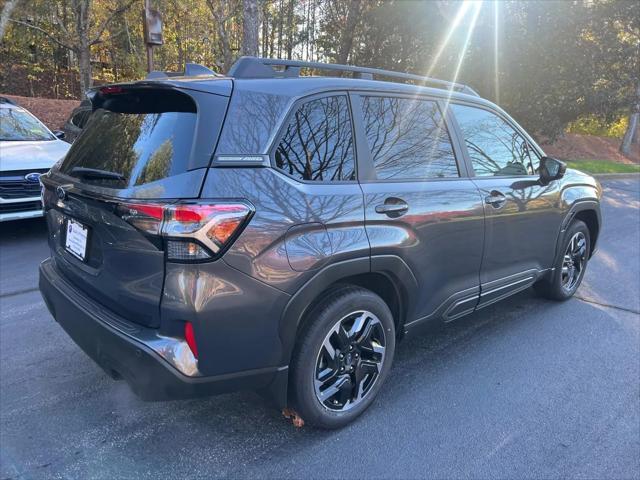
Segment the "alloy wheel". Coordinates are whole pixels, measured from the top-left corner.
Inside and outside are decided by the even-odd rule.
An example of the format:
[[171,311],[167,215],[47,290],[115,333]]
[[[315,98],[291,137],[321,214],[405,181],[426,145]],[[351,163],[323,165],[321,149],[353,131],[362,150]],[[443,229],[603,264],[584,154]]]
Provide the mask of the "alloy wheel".
[[377,316],[368,311],[353,311],[336,322],[324,339],[317,357],[314,382],[316,398],[325,408],[335,411],[345,411],[359,404],[372,390],[381,372],[385,358],[386,337],[384,328]]
[[562,287],[565,291],[570,292],[575,288],[580,279],[583,272],[586,261],[587,248],[586,247],[586,238],[583,232],[578,232],[573,235],[564,254],[561,273],[561,283]]

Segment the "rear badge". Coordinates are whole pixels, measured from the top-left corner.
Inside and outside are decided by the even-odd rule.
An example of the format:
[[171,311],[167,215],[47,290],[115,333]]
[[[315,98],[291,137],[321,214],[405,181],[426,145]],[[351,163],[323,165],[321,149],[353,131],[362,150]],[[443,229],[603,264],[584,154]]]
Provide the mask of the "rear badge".
[[56,194],[59,200],[65,200],[66,196],[66,191],[60,186],[59,185],[56,189]]

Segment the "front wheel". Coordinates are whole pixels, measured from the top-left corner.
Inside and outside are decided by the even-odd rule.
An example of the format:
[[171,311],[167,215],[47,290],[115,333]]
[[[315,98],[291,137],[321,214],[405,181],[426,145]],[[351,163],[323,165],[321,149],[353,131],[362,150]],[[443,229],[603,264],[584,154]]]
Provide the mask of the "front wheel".
[[376,396],[389,372],[393,359],[395,347],[395,329],[392,314],[384,301],[371,291],[358,287],[346,286],[334,292],[314,307],[305,320],[303,331],[292,361],[291,384],[293,406],[305,422],[321,428],[339,428],[349,423],[366,410]]
[[579,220],[574,220],[566,231],[562,248],[563,254],[554,265],[554,269],[549,276],[534,285],[537,292],[548,298],[556,300],[566,300],[573,296],[583,280],[589,258],[590,246],[590,237],[588,228],[585,223]]

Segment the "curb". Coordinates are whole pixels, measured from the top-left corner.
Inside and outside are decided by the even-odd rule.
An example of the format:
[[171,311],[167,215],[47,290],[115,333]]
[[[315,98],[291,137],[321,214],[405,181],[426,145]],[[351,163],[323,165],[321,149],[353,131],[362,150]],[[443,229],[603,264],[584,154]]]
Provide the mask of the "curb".
[[615,179],[640,179],[640,172],[637,173],[611,173],[589,174],[593,177],[600,180]]

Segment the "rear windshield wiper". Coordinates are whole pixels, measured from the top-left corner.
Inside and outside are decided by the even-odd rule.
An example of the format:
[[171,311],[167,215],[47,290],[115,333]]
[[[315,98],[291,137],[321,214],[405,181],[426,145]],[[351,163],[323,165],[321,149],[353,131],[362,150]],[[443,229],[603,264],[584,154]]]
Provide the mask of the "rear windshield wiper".
[[82,178],[100,179],[119,180],[124,181],[126,177],[122,174],[117,172],[112,172],[104,170],[90,168],[84,167],[73,167],[70,173],[74,174]]

